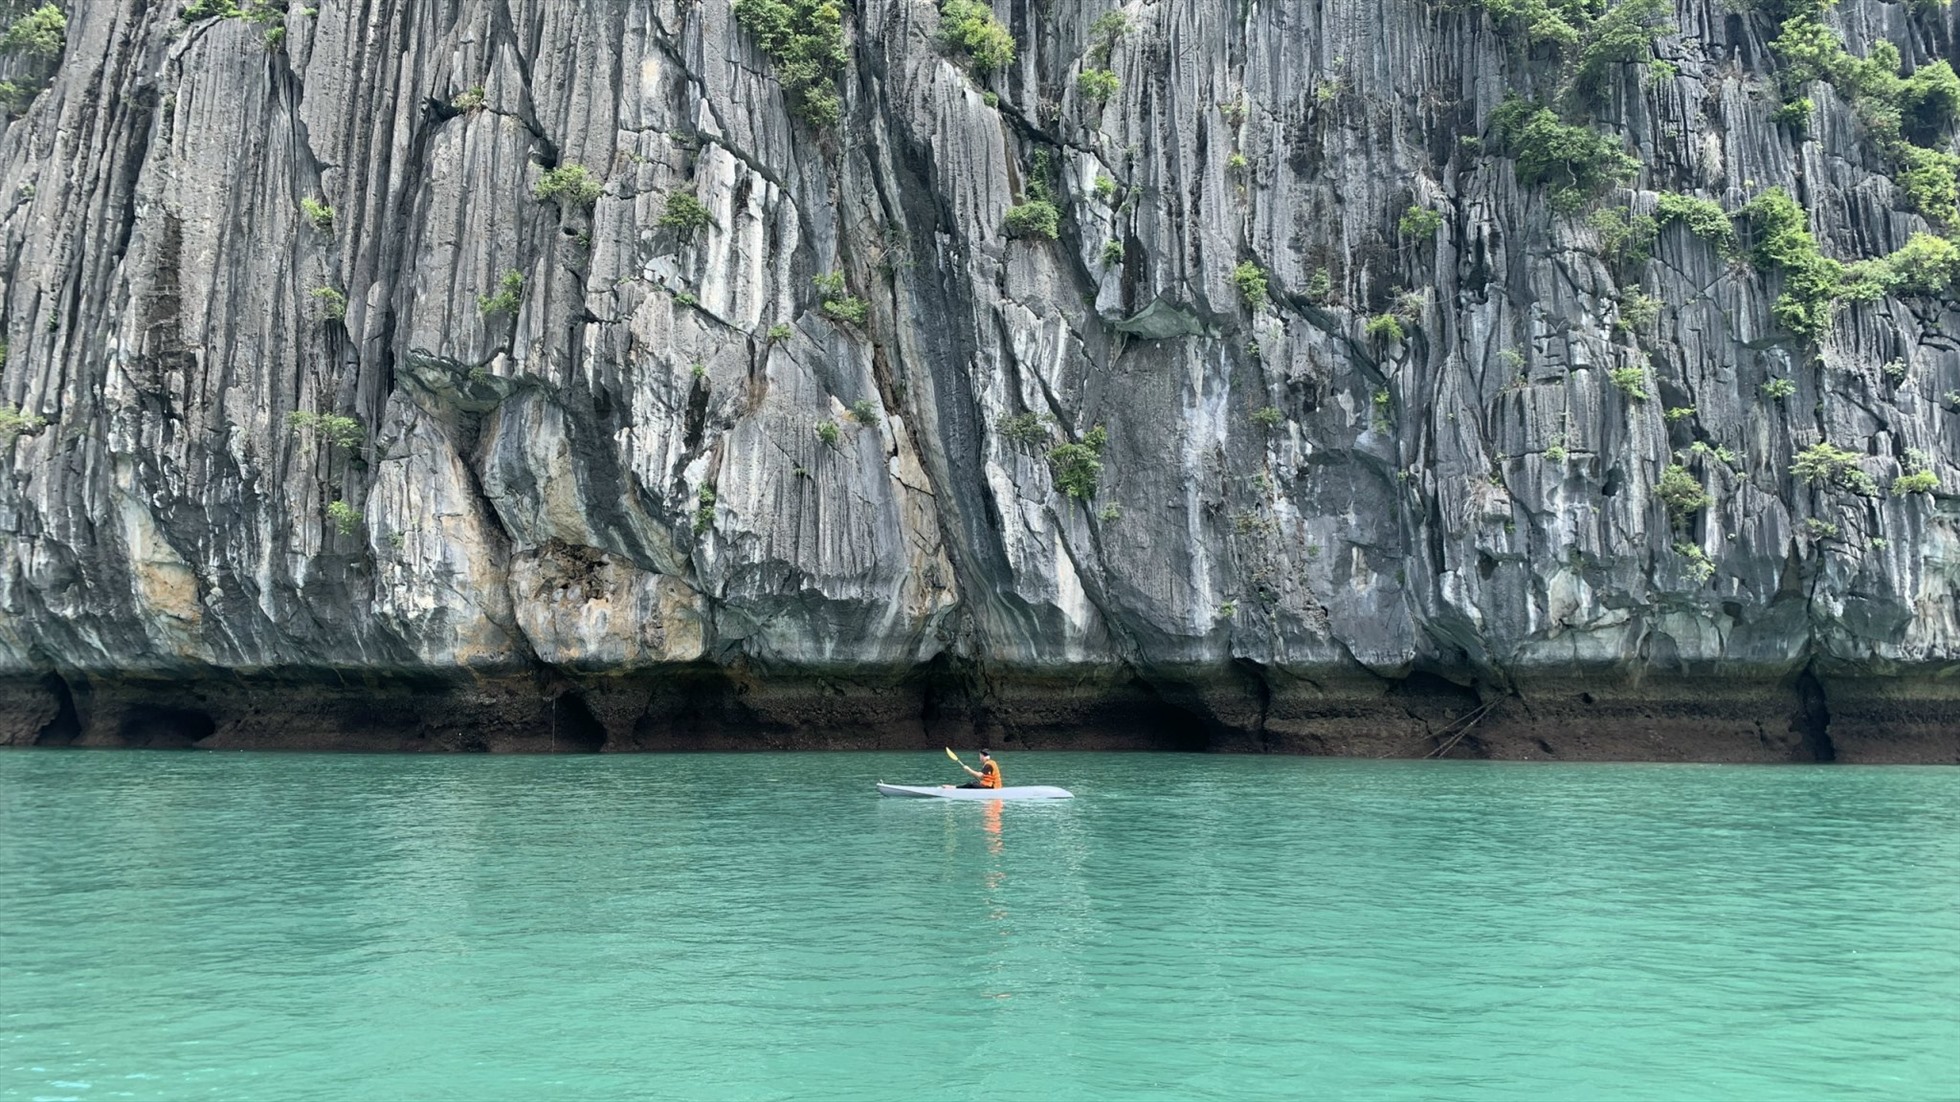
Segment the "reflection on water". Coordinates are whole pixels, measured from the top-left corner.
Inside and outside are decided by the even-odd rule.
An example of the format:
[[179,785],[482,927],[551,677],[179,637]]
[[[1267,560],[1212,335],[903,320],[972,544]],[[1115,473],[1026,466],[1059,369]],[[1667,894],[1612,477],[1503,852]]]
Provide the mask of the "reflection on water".
[[1394,763],[1124,755],[1015,755],[1016,778],[1070,786],[1074,802],[879,800],[869,780],[920,769],[921,755],[790,755],[521,759],[63,753],[0,755],[0,1097],[582,1098],[663,1095],[680,1098],[1396,1098],[1951,1097],[1960,1062],[1960,771]]

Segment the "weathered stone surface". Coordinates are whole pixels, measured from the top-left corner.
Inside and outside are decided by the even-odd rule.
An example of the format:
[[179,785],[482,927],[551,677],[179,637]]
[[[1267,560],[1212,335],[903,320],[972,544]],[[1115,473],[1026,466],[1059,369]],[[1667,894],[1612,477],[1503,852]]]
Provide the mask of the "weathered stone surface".
[[[1960,506],[1953,495],[1960,314],[1928,298],[1848,305],[1817,347],[1780,330],[1769,311],[1781,284],[1671,226],[1633,271],[1615,270],[1585,214],[1563,216],[1476,139],[1509,91],[1532,91],[1545,69],[1473,8],[1403,2],[998,2],[1021,56],[985,88],[935,45],[930,0],[855,0],[840,123],[821,133],[798,121],[726,0],[319,0],[269,49],[266,23],[179,19],[177,3],[70,3],[67,47],[44,92],[0,129],[0,400],[47,423],[0,441],[0,743],[524,749],[736,745],[1137,745],[1361,754],[1753,760],[1959,760]],[[1820,85],[1807,137],[1772,123],[1770,17],[1696,0],[1656,46],[1675,71],[1618,66],[1594,114],[1645,166],[1609,204],[1644,213],[1669,189],[1738,204],[1772,185],[1800,196],[1829,255],[1878,256],[1921,229],[1849,107]],[[1851,449],[1883,488],[1912,448],[1930,454],[1941,492],[1869,497],[1804,487],[1787,473],[1794,451],[1821,438]],[[1949,16],[1902,4],[1847,0],[1828,15],[1856,47],[1888,38],[1914,66],[1951,49]],[[1679,528],[1654,493],[1664,466],[1697,442],[1735,454],[1690,460],[1715,504]],[[1121,6],[1133,26],[1109,51],[1120,92],[1100,107],[1077,91],[1095,17]],[[1041,151],[1063,214],[1060,241],[1008,237],[1004,212],[1025,197]],[[1049,450],[1107,429],[1096,495],[1062,493]],[[545,170],[578,163],[604,186],[593,205],[534,197]],[[834,272],[868,307],[863,325],[832,320],[811,278]],[[698,198],[714,221],[695,233],[659,224],[670,194]],[[1266,271],[1272,303],[1249,311],[1231,275],[1246,260]],[[1616,327],[1627,287],[1664,304],[1651,326]],[[1631,401],[1608,373],[1645,364],[1655,397]],[[1429,239],[1396,231],[1411,203],[1442,214]],[[1398,308],[1407,339],[1370,339],[1366,320]],[[1698,546],[1715,570],[1703,581],[1676,545]],[[361,431],[339,440],[317,417],[353,418]]]

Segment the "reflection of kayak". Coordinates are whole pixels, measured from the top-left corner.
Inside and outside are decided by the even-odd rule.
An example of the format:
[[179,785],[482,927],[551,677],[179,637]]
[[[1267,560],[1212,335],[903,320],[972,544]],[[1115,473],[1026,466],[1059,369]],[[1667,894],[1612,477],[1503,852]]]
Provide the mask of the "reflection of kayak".
[[879,782],[877,788],[882,796],[932,798],[962,800],[1019,800],[1072,798],[1072,793],[1062,788],[1049,786],[1014,786],[992,789],[943,788],[933,786],[915,786],[893,785]]

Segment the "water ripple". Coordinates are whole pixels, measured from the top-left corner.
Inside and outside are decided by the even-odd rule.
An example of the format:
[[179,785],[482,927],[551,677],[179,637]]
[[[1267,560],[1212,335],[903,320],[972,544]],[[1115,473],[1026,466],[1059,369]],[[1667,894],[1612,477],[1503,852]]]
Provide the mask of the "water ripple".
[[1514,1099],[1735,1097],[1956,1098],[1960,1070],[1960,770],[1524,765],[1105,755],[1011,755],[1015,780],[1070,785],[1074,803],[1001,807],[875,799],[870,779],[939,776],[945,763],[919,754],[527,759],[37,753],[0,754],[0,1098],[889,1098],[1084,1099],[1301,1097]]

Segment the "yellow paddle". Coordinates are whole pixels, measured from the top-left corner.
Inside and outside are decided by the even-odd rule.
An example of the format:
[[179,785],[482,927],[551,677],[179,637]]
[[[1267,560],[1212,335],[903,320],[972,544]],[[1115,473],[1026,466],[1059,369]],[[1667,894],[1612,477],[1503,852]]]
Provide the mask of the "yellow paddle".
[[952,760],[959,764],[964,768],[964,764],[957,754],[956,754],[948,748],[944,748],[946,755]]

